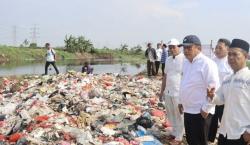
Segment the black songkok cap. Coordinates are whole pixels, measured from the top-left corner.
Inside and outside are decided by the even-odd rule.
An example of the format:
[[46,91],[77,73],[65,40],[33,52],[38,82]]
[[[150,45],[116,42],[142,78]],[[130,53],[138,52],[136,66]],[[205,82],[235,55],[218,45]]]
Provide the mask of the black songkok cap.
[[244,40],[240,39],[233,39],[231,44],[230,47],[231,48],[240,48],[244,50],[248,53],[249,51],[249,43]]

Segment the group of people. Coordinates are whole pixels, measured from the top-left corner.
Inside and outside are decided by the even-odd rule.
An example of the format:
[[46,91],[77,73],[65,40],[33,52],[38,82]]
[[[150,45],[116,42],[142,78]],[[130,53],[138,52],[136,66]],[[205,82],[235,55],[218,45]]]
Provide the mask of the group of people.
[[[46,54],[45,57],[46,55],[45,71],[45,75],[49,74],[48,73],[48,68],[51,64],[53,66],[57,74],[59,74],[59,71],[56,65],[56,53],[54,49],[50,46],[50,43],[46,43],[45,46],[45,47],[47,50]],[[93,73],[93,67],[90,66],[89,62],[85,62],[83,66],[82,67],[81,73],[82,71],[82,73],[91,74]]]
[[[250,144],[250,71],[246,64],[248,59],[249,47],[249,43],[241,39],[233,39],[231,43],[228,39],[219,39],[215,49],[215,58],[209,58],[202,53],[201,40],[195,35],[189,35],[184,38],[182,44],[176,39],[172,39],[166,44],[171,55],[165,59],[165,66],[161,89],[159,96],[160,101],[164,101],[168,118],[173,128],[171,135],[167,137],[171,140],[171,144],[176,145],[181,144],[184,133],[186,134],[186,140],[189,145],[207,145],[214,142],[217,134],[217,129],[219,126],[218,135],[218,145],[245,145]],[[157,58],[156,53],[152,48],[149,42],[146,54],[148,58],[148,75],[153,74],[152,67],[157,63],[153,64]],[[183,47],[183,52],[181,51],[181,47]],[[219,121],[221,125],[217,125]]]
[[[189,35],[184,38],[182,44],[176,39],[172,39],[166,44],[159,43],[156,50],[152,48],[152,44],[148,43],[145,55],[147,58],[147,68],[148,76],[157,75],[161,63],[163,76],[159,100],[164,101],[168,118],[173,128],[170,137],[172,145],[176,145],[181,144],[184,133],[186,134],[186,140],[189,145],[208,145],[209,142],[214,142],[217,134],[217,129],[219,126],[218,135],[218,145],[245,145],[250,144],[250,71],[246,64],[248,59],[249,49],[249,43],[241,39],[233,39],[231,43],[228,39],[219,39],[216,46],[214,58],[209,58],[202,53],[201,40],[195,35]],[[55,51],[51,48],[49,43],[46,43],[47,52],[46,56],[45,75],[50,64],[55,68],[57,75],[59,72],[55,64]],[[92,71],[87,62],[82,69],[83,72],[91,73]],[[180,50],[183,46],[183,52]],[[167,56],[169,51],[171,55]]]
[[155,49],[153,48],[151,43],[149,43],[147,44],[147,48],[145,52],[145,56],[147,57],[147,70],[148,76],[154,76],[158,75],[159,69],[161,64],[162,75],[163,74],[164,74],[165,67],[165,63],[166,59],[168,56],[167,45],[162,43],[160,43],[157,44],[157,48]]

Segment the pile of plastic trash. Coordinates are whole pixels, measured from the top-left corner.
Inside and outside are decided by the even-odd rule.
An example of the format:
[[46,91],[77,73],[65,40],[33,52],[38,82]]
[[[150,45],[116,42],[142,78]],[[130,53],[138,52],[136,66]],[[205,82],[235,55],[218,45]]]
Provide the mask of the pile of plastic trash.
[[62,74],[55,76],[28,76],[21,79],[21,80],[2,78],[2,85],[0,88],[0,145],[9,144],[25,145],[26,144],[51,144],[68,145],[72,144],[83,145],[97,145],[101,144],[110,145],[158,145],[167,144],[163,140],[165,136],[169,134],[170,125],[167,121],[165,116],[164,105],[158,102],[156,93],[160,90],[161,82],[158,78],[151,79],[141,76],[122,76],[114,74],[88,75],[72,71],[66,74]]

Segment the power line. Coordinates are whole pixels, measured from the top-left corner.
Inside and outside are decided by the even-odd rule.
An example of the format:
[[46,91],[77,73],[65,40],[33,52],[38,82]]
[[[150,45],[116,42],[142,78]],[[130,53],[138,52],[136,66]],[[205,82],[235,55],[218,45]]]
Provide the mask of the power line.
[[37,25],[34,25],[31,29],[31,42],[33,43],[37,43],[38,36],[39,32],[38,31],[39,29]]

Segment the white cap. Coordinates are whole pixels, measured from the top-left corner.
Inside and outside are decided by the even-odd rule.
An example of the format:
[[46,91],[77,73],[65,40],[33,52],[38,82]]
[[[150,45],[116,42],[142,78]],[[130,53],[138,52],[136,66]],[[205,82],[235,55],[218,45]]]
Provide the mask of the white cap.
[[176,39],[175,38],[171,39],[168,43],[168,47],[170,45],[178,45],[176,46],[180,45],[180,42]]

